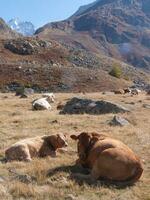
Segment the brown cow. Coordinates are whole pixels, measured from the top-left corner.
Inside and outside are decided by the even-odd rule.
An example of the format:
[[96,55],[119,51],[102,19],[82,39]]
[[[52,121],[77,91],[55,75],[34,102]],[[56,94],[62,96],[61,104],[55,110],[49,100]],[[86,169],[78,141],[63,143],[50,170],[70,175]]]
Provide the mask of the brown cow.
[[148,90],[147,93],[147,95],[150,95],[150,90]]
[[125,93],[123,89],[120,89],[112,91],[116,94],[124,94]]
[[124,93],[126,94],[127,93],[131,94],[131,89],[129,88],[124,88]]
[[9,161],[17,160],[18,161],[31,161],[33,157],[39,157],[52,156],[56,156],[56,150],[59,148],[65,147],[68,145],[66,141],[66,137],[62,134],[56,134],[58,135],[53,135],[47,136],[45,135],[40,137],[29,138],[19,141],[16,143],[10,146],[5,152],[6,160]]
[[[128,184],[134,183],[135,182],[141,177],[143,170],[141,163],[139,159],[131,149],[120,141],[110,138],[109,137],[102,134],[93,133],[89,133],[83,132],[77,136],[75,135],[71,135],[71,139],[78,140],[78,154],[79,158],[76,163],[83,165],[81,166],[88,168],[91,172],[90,176],[91,180],[96,180],[100,178],[103,178],[107,180],[123,183]],[[82,175],[82,177],[88,176],[86,175]]]

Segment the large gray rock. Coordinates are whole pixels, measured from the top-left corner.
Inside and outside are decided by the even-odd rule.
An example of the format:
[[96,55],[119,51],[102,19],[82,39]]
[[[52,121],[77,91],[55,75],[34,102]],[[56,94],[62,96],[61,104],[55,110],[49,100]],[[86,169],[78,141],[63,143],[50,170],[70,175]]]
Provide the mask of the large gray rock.
[[112,126],[122,126],[122,127],[130,124],[129,123],[127,120],[120,116],[114,116],[114,119],[113,117],[112,122],[111,120],[109,124]]
[[83,99],[75,97],[68,101],[60,113],[61,114],[84,114],[84,113],[96,115],[110,113],[120,113],[129,112],[129,110],[121,106],[114,103],[102,100],[100,101],[95,101],[88,99]]
[[22,98],[26,98],[30,95],[34,94],[34,90],[31,88],[27,88],[21,87],[17,89],[16,92],[16,96],[20,96]]
[[5,42],[4,47],[14,53],[21,55],[30,55],[35,54],[41,51],[42,50],[43,52],[43,49],[51,47],[51,43],[43,40],[38,40],[31,38],[33,39],[29,38],[31,39],[23,38],[17,38],[19,39],[8,40]]

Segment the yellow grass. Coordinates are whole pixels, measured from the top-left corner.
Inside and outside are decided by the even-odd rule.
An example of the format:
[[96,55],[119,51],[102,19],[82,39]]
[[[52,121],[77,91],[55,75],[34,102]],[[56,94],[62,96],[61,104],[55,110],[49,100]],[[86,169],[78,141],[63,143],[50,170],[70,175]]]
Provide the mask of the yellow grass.
[[[104,95],[100,93],[80,94],[56,94],[56,102],[51,106],[53,107],[52,111],[32,111],[31,102],[41,95],[37,94],[26,99],[21,99],[13,94],[0,94],[0,157],[3,158],[5,148],[6,148],[13,143],[21,139],[46,134],[50,134],[62,132],[68,135],[69,145],[67,153],[58,153],[58,158],[53,158],[35,159],[30,163],[19,162],[5,163],[0,162],[0,177],[6,178],[6,181],[0,183],[0,199],[37,199],[41,200],[48,199],[53,199],[58,200],[69,199],[71,193],[76,199],[95,200],[108,200],[112,199],[117,200],[142,200],[150,200],[150,110],[143,108],[144,103],[150,104],[150,98],[144,94],[132,97],[128,95]],[[71,172],[79,172],[80,169],[73,167],[74,163],[77,158],[75,142],[70,140],[69,136],[74,133],[79,133],[82,131],[95,131],[107,134],[110,136],[121,140],[134,150],[139,155],[143,161],[144,169],[143,175],[138,183],[131,187],[119,189],[114,186],[109,186],[103,185],[99,182],[95,185],[89,185],[86,183],[78,183],[74,180],[70,178]],[[113,118],[114,114],[109,114],[96,116],[84,114],[85,115],[59,115],[59,112],[56,108],[59,102],[65,103],[66,101],[74,96],[78,96],[100,100],[103,99],[119,103],[133,110],[127,114],[122,114],[122,116],[127,118],[132,123],[128,126],[124,127],[112,127],[107,124]],[[31,184],[26,184],[14,179],[14,175],[9,172],[9,169],[14,169],[21,174],[27,174],[34,177],[35,181]],[[52,123],[55,119],[59,123]],[[133,101],[136,104],[132,104]]]

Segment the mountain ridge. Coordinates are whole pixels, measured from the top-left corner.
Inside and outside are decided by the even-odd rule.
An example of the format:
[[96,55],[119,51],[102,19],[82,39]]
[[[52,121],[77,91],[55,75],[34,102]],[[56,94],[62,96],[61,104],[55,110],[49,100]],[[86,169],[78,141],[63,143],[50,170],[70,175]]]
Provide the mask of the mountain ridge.
[[[64,31],[64,36],[66,33],[66,38],[71,36],[71,34],[75,35],[82,34],[86,34],[93,39],[94,39],[98,45],[99,43],[100,49],[103,49],[103,54],[116,58],[133,65],[134,66],[139,67],[150,70],[150,33],[149,35],[150,27],[150,16],[148,11],[150,11],[150,0],[142,1],[144,0],[115,0],[117,1],[109,0],[98,0],[92,4],[86,5],[86,9],[81,12],[77,12],[69,18],[65,20],[58,22],[49,23],[37,30],[34,34],[39,34],[41,37],[45,35],[51,37],[51,33],[54,30],[59,30]],[[126,47],[130,47],[127,52]],[[54,37],[53,33],[52,37]]]

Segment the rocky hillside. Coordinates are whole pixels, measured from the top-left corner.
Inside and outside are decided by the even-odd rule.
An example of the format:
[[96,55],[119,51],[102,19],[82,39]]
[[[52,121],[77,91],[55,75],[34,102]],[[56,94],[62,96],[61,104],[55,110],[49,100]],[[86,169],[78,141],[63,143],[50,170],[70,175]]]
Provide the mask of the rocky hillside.
[[[6,91],[13,91],[19,86],[31,87],[38,91],[83,92],[81,91],[91,92],[111,90],[117,89],[137,84],[145,89],[150,82],[150,74],[132,66],[150,69],[150,57],[149,38],[150,34],[149,25],[149,12],[148,1],[137,1],[122,1],[124,0],[108,1],[98,0],[91,4],[81,8],[72,16],[67,20],[60,22],[48,24],[36,31],[36,35],[29,37],[21,36],[9,28],[3,20],[0,20],[0,89]],[[117,78],[110,75],[110,71],[117,66],[121,72],[121,77]],[[131,65],[126,63],[134,64]]]
[[[72,91],[76,92],[83,91],[100,91],[113,89],[125,87],[131,83],[130,81],[126,81],[122,78],[118,79],[109,75],[107,71],[105,71],[100,67],[100,63],[99,59],[85,51],[83,51],[63,46],[57,42],[51,40],[47,41],[36,38],[25,38],[0,40],[0,90],[9,90],[14,91],[17,87],[22,86],[31,87],[38,91],[43,91],[47,90],[54,91]],[[94,64],[96,66],[93,68]]]
[[[146,85],[150,82],[150,76],[145,73],[133,68],[133,67],[114,59],[109,58],[104,56],[97,56],[96,54],[89,52],[81,47],[76,45],[69,46],[68,44],[61,44],[53,40],[47,40],[41,39],[37,37],[20,37],[22,38],[0,40],[0,89],[6,91],[14,91],[18,87],[22,86],[34,88],[37,91],[55,91],[80,92],[84,91],[88,92],[112,90],[121,88],[126,87],[134,83],[138,83]],[[112,68],[118,65],[122,68],[122,75],[120,79],[114,77],[108,74]]]
[[[76,43],[76,42],[85,48],[91,51],[95,50],[94,51],[99,54],[103,54],[124,61],[133,65],[133,66],[142,68],[150,70],[150,4],[150,0],[98,0],[93,3],[80,8],[77,12],[68,19],[60,22],[46,24],[45,26],[37,30],[36,33],[41,37],[51,38],[59,40],[65,42]],[[91,41],[92,45],[89,44]]]

